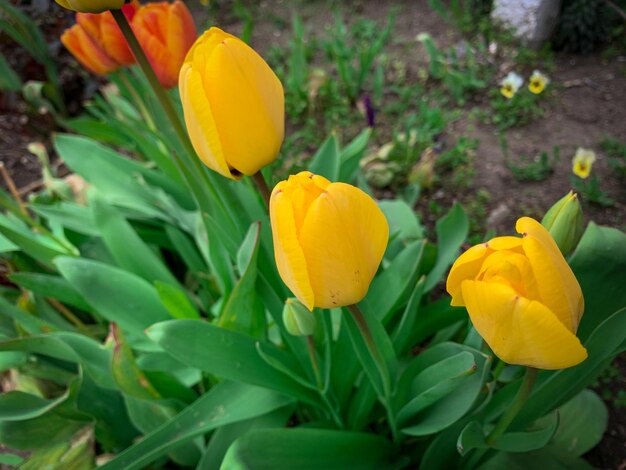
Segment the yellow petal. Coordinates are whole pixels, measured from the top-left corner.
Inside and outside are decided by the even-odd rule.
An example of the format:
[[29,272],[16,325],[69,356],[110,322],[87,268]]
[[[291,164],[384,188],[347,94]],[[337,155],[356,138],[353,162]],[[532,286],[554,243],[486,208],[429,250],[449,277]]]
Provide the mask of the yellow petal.
[[474,279],[480,271],[482,264],[489,254],[496,250],[517,250],[521,252],[522,239],[518,237],[507,236],[494,238],[488,242],[477,245],[469,249],[465,252],[456,260],[451,269],[447,279],[446,286],[447,291],[452,297],[451,306],[464,306],[461,288],[461,281],[468,279]]
[[569,331],[575,333],[584,309],[584,301],[580,286],[571,269],[563,257],[553,239],[544,227],[532,218],[524,217],[517,221],[516,230],[523,235],[523,249],[531,264],[537,283],[537,288],[541,297],[542,303],[546,305]]
[[508,363],[544,369],[560,369],[577,365],[587,357],[587,352],[576,336],[561,323],[550,309],[541,303],[517,295],[511,287],[506,285],[468,280],[462,283],[463,296],[470,317],[476,329],[498,357]]
[[231,36],[224,39],[214,47],[206,69],[201,71],[205,92],[209,102],[220,138],[224,157],[231,167],[246,175],[251,175],[274,160],[278,154],[284,135],[284,97],[282,85],[274,73],[258,54],[242,41]]
[[196,152],[205,165],[226,177],[233,178],[230,170],[223,156],[221,143],[216,129],[211,107],[205,95],[201,77],[198,71],[194,70],[189,63],[185,63],[181,69],[179,86],[185,121],[190,139]]
[[288,287],[301,303],[311,310],[314,306],[314,296],[307,270],[307,262],[297,237],[293,206],[291,201],[281,188],[287,183],[283,181],[274,188],[270,201],[270,216],[274,247],[275,259],[280,276]]
[[300,231],[300,244],[305,256],[309,275],[315,298],[315,307],[330,308],[357,303],[364,297],[383,257],[388,242],[389,230],[385,216],[373,200],[365,193],[356,187],[342,183],[332,183],[310,206]]

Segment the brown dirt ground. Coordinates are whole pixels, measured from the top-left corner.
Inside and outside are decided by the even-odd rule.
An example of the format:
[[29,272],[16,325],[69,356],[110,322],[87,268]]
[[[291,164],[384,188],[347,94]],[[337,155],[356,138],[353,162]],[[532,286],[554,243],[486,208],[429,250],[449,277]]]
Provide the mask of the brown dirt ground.
[[[492,227],[502,234],[512,232],[516,218],[523,214],[539,217],[555,201],[569,190],[570,160],[577,146],[594,149],[599,158],[593,170],[600,178],[602,187],[617,202],[614,207],[604,208],[585,203],[586,219],[625,229],[626,184],[613,175],[597,143],[607,135],[626,143],[626,53],[606,61],[598,52],[587,56],[555,54],[555,71],[550,74],[553,85],[552,97],[545,106],[546,116],[525,126],[507,130],[509,149],[512,155],[533,155],[559,145],[561,149],[561,158],[550,177],[540,182],[517,182],[507,168],[493,126],[473,121],[471,135],[478,138],[480,142],[475,163],[476,173],[473,186],[461,193],[433,194],[444,207],[456,199],[467,200],[480,188],[486,189],[492,198],[486,203]],[[409,79],[415,79],[417,68],[426,64],[426,56],[413,40],[418,33],[427,32],[442,46],[454,45],[461,37],[429,8],[426,0],[411,0],[310,1],[266,0],[255,4],[255,21],[252,45],[263,54],[272,44],[285,45],[290,36],[288,27],[292,13],[297,12],[311,31],[320,34],[334,23],[333,8],[340,6],[344,11],[344,18],[366,17],[383,22],[391,8],[396,8],[398,13],[390,47],[407,65]],[[50,118],[29,110],[14,94],[0,94],[0,161],[6,165],[19,188],[28,188],[41,177],[36,159],[25,149],[34,140],[46,140],[52,125]],[[94,89],[93,82],[84,82],[85,73],[79,71],[60,46],[58,37],[63,28],[71,23],[71,16],[52,6],[52,13],[39,16],[52,50],[56,54],[63,69],[62,82],[70,102],[77,103]],[[626,469],[626,409],[612,407],[610,403],[610,427],[600,445],[585,457],[598,468]],[[43,71],[6,37],[0,34],[0,50],[19,73],[27,79],[43,79]],[[218,25],[237,35],[243,26],[228,10],[232,2],[222,0],[218,15]],[[626,373],[625,360],[623,356],[616,362],[622,373],[622,379],[611,386],[618,390],[623,388],[623,378]],[[470,124],[467,115],[452,125],[452,133],[461,132]],[[199,27],[208,26],[206,15],[197,15]],[[202,11],[195,1],[188,4],[195,10]],[[470,106],[484,105],[480,98]],[[387,130],[393,128],[393,123],[383,123]],[[427,214],[423,214],[427,225],[432,223]]]

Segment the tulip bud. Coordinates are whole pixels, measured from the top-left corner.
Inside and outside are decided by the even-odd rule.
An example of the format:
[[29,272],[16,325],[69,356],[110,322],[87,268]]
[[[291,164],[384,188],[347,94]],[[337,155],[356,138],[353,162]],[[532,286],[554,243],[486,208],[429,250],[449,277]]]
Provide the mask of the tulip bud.
[[173,3],[163,2],[147,4],[139,8],[132,21],[132,27],[161,85],[166,88],[171,88],[177,85],[181,66],[187,54],[197,37],[197,31],[192,16],[185,4],[179,0]]
[[125,0],[55,0],[59,5],[67,9],[79,12],[92,13],[100,13],[111,10],[121,9],[126,2]]
[[228,178],[239,179],[243,175],[252,175],[276,159],[284,136],[284,96],[282,84],[268,65],[256,52],[241,40],[214,27],[204,33],[191,48],[180,71],[179,86],[186,126],[194,148],[205,165]]
[[305,336],[312,335],[316,326],[316,320],[314,314],[295,298],[290,298],[285,301],[283,312],[283,321],[287,330],[291,335],[298,336]]
[[568,256],[576,247],[584,231],[584,223],[582,210],[576,194],[571,191],[551,207],[545,215],[541,223],[548,231],[564,256]]
[[334,308],[356,304],[365,296],[382,259],[388,242],[389,230],[385,216],[372,198],[356,187],[343,183],[332,183],[323,177],[304,171],[278,183],[272,193],[269,207],[276,262],[280,276],[296,297],[311,311],[314,307]]
[[[82,13],[76,13],[76,19],[77,23],[62,34],[61,41],[74,57],[86,68],[94,74],[104,75],[112,72],[122,66],[132,64],[135,60],[123,35],[110,12],[105,12],[100,14]],[[124,13],[129,20],[133,17],[137,7],[137,3],[130,3],[123,8]]]

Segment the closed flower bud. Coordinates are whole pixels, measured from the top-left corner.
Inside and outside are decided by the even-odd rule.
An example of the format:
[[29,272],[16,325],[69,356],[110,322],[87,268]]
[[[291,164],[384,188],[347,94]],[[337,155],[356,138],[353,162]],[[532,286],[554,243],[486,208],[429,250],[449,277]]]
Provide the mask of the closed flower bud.
[[323,177],[304,171],[281,182],[274,188],[270,201],[270,214],[276,262],[280,276],[296,297],[311,311],[314,307],[334,308],[358,303],[365,295],[382,259],[388,242],[389,230],[385,216],[372,198],[356,187],[343,183],[332,183]]
[[584,226],[583,213],[576,194],[571,191],[551,207],[545,215],[541,223],[548,231],[564,256],[568,256],[576,247],[583,234]]
[[175,1],[174,3],[162,2],[147,4],[139,8],[132,22],[133,29],[161,85],[166,88],[171,88],[177,85],[180,69],[186,55],[197,37],[197,31],[191,14],[183,2]]
[[217,28],[211,28],[200,37],[189,52],[181,69],[179,84],[186,126],[192,143],[198,155],[206,166],[229,178],[238,179],[243,175],[252,175],[273,161],[278,154],[284,137],[284,97],[282,84],[271,69],[257,53],[241,40]]
[[576,336],[576,331],[584,310],[584,301],[580,285],[547,230],[535,220],[524,216],[517,221],[516,228],[522,237],[498,237],[469,249],[459,257],[451,268],[446,287],[452,298],[451,305],[456,306],[465,306],[474,326],[496,355],[508,363],[544,369],[559,369],[574,366],[586,359],[587,353]]
[[[124,37],[110,12],[100,14],[84,13],[76,13],[76,19],[77,23],[65,31],[61,37],[61,41],[77,60],[86,68],[93,73],[101,75],[107,74],[123,66],[134,63],[134,58]],[[131,3],[122,9],[129,20],[134,16],[137,7],[135,3]]]
[[67,9],[79,12],[94,13],[100,13],[109,10],[114,10],[122,8],[125,4],[125,0],[55,0],[58,4]]
[[290,298],[285,301],[283,312],[283,322],[289,334],[296,336],[305,336],[312,335],[316,326],[316,319],[312,312],[310,311],[295,298]]

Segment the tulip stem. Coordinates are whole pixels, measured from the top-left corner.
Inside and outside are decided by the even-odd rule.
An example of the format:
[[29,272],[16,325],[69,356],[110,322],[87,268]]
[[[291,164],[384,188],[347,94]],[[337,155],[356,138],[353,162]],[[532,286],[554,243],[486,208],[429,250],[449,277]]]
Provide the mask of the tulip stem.
[[317,386],[319,390],[323,390],[323,385],[316,354],[315,347],[314,339],[312,335],[308,335],[306,338],[307,342],[307,347],[312,367],[315,377]]
[[507,429],[524,405],[530,394],[538,372],[538,369],[527,367],[522,383],[513,402],[506,412],[502,417],[495,427],[490,433],[486,439],[486,443],[490,445],[494,444],[497,440]]
[[267,207],[269,207],[269,203],[271,195],[271,192],[260,170],[252,175],[252,178],[264,201]]
[[391,394],[391,379],[388,367],[375,342],[367,321],[359,307],[355,304],[346,306],[353,316],[353,317],[361,333],[370,353],[377,367],[381,377],[383,387],[384,403],[394,442],[398,443],[399,436],[398,436],[396,419],[392,407]]

